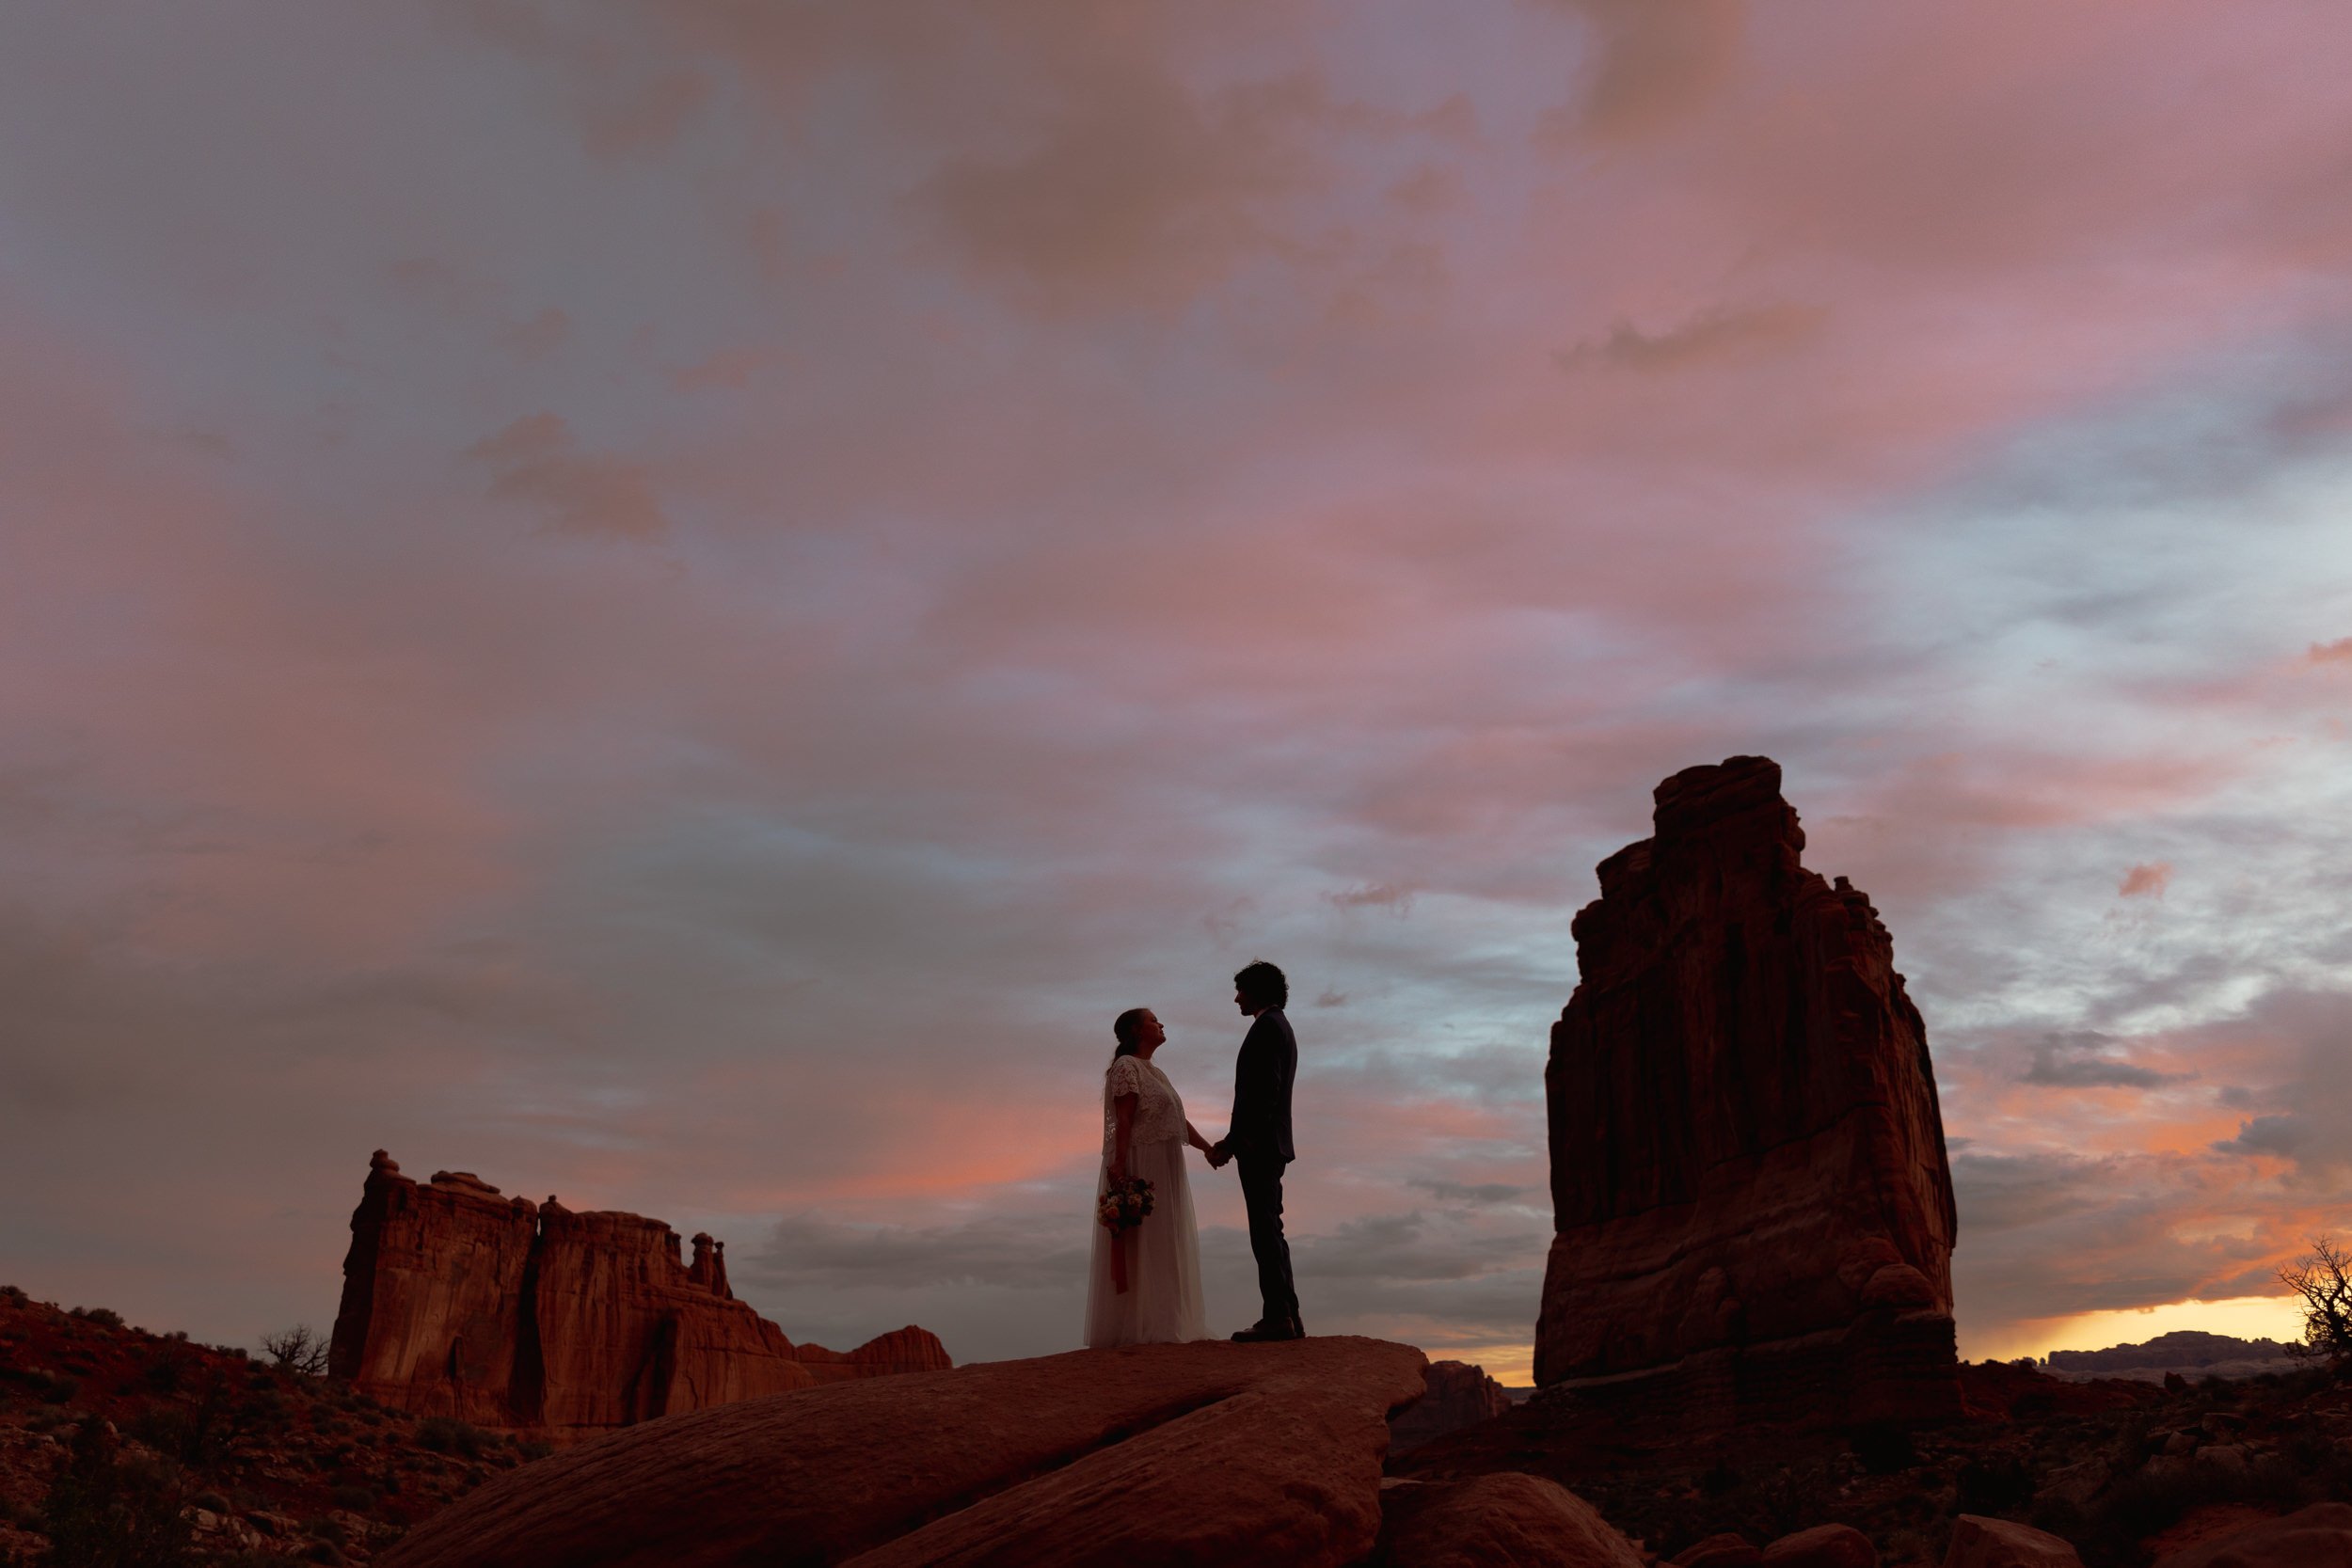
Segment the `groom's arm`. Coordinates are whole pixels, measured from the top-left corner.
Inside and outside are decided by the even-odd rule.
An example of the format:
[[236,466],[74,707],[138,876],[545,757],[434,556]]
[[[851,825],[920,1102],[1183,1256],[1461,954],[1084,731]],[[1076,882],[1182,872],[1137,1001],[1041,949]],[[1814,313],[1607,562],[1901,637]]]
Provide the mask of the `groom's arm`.
[[1236,1064],[1235,1094],[1226,1142],[1229,1147],[1249,1148],[1258,1144],[1265,1120],[1274,1108],[1273,1096],[1279,1087],[1269,1069],[1278,1069],[1269,1048],[1274,1044],[1273,1032],[1262,1014],[1246,1036]]

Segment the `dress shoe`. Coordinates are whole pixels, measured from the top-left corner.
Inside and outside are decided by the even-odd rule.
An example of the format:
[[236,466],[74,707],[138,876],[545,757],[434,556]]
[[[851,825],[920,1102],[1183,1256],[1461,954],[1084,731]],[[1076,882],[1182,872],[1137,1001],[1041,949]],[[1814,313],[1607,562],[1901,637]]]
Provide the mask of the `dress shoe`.
[[1235,1342],[1272,1342],[1286,1341],[1305,1338],[1304,1331],[1295,1319],[1280,1325],[1255,1324],[1251,1328],[1236,1332],[1230,1337]]

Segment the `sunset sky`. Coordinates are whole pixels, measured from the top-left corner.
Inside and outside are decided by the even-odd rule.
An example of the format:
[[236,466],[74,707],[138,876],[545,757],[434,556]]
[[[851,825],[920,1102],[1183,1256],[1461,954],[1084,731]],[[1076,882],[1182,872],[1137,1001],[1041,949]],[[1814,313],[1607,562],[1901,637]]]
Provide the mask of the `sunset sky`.
[[[912,1321],[969,1361],[1075,1346],[1111,1017],[1148,1005],[1170,1028],[1161,1061],[1215,1137],[1241,1031],[1228,977],[1260,955],[1290,971],[1301,1059],[1290,1216],[1308,1326],[1403,1338],[1524,1382],[1549,1219],[1541,1075],[1548,1028],[1577,982],[1569,922],[1670,771],[1743,752],[1778,758],[1817,867],[1871,894],[1929,1027],[1959,1195],[1962,1352],[2008,1355],[2194,1326],[2285,1333],[2282,1309],[2127,1310],[2265,1295],[2305,1238],[2352,1222],[2352,15],[2336,0],[1885,4],[1883,0],[1210,0],[1115,6],[1069,0],[423,0],[364,6],[24,2],[0,8],[0,1282],[229,1343],[331,1316],[368,1152],[723,1236],[738,1291],[796,1338],[842,1346]],[[1256,1316],[1232,1172],[1197,1175],[1215,1327]]]

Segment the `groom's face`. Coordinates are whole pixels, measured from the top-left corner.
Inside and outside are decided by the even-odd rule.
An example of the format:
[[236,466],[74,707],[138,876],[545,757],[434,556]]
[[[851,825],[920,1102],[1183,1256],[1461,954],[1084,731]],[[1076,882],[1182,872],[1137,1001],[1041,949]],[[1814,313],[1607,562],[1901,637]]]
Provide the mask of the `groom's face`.
[[1234,998],[1237,1008],[1243,1015],[1253,1017],[1261,1010],[1254,1006],[1248,995],[1237,988]]

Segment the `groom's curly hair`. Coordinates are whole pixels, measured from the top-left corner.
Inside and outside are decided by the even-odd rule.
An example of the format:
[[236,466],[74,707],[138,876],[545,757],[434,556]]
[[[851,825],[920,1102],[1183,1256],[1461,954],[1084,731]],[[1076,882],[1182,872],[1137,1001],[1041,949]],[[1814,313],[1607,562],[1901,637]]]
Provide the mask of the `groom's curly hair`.
[[1261,959],[1249,963],[1235,974],[1234,983],[1238,992],[1259,1007],[1283,1008],[1287,1006],[1288,987],[1286,977],[1281,970],[1271,962]]

